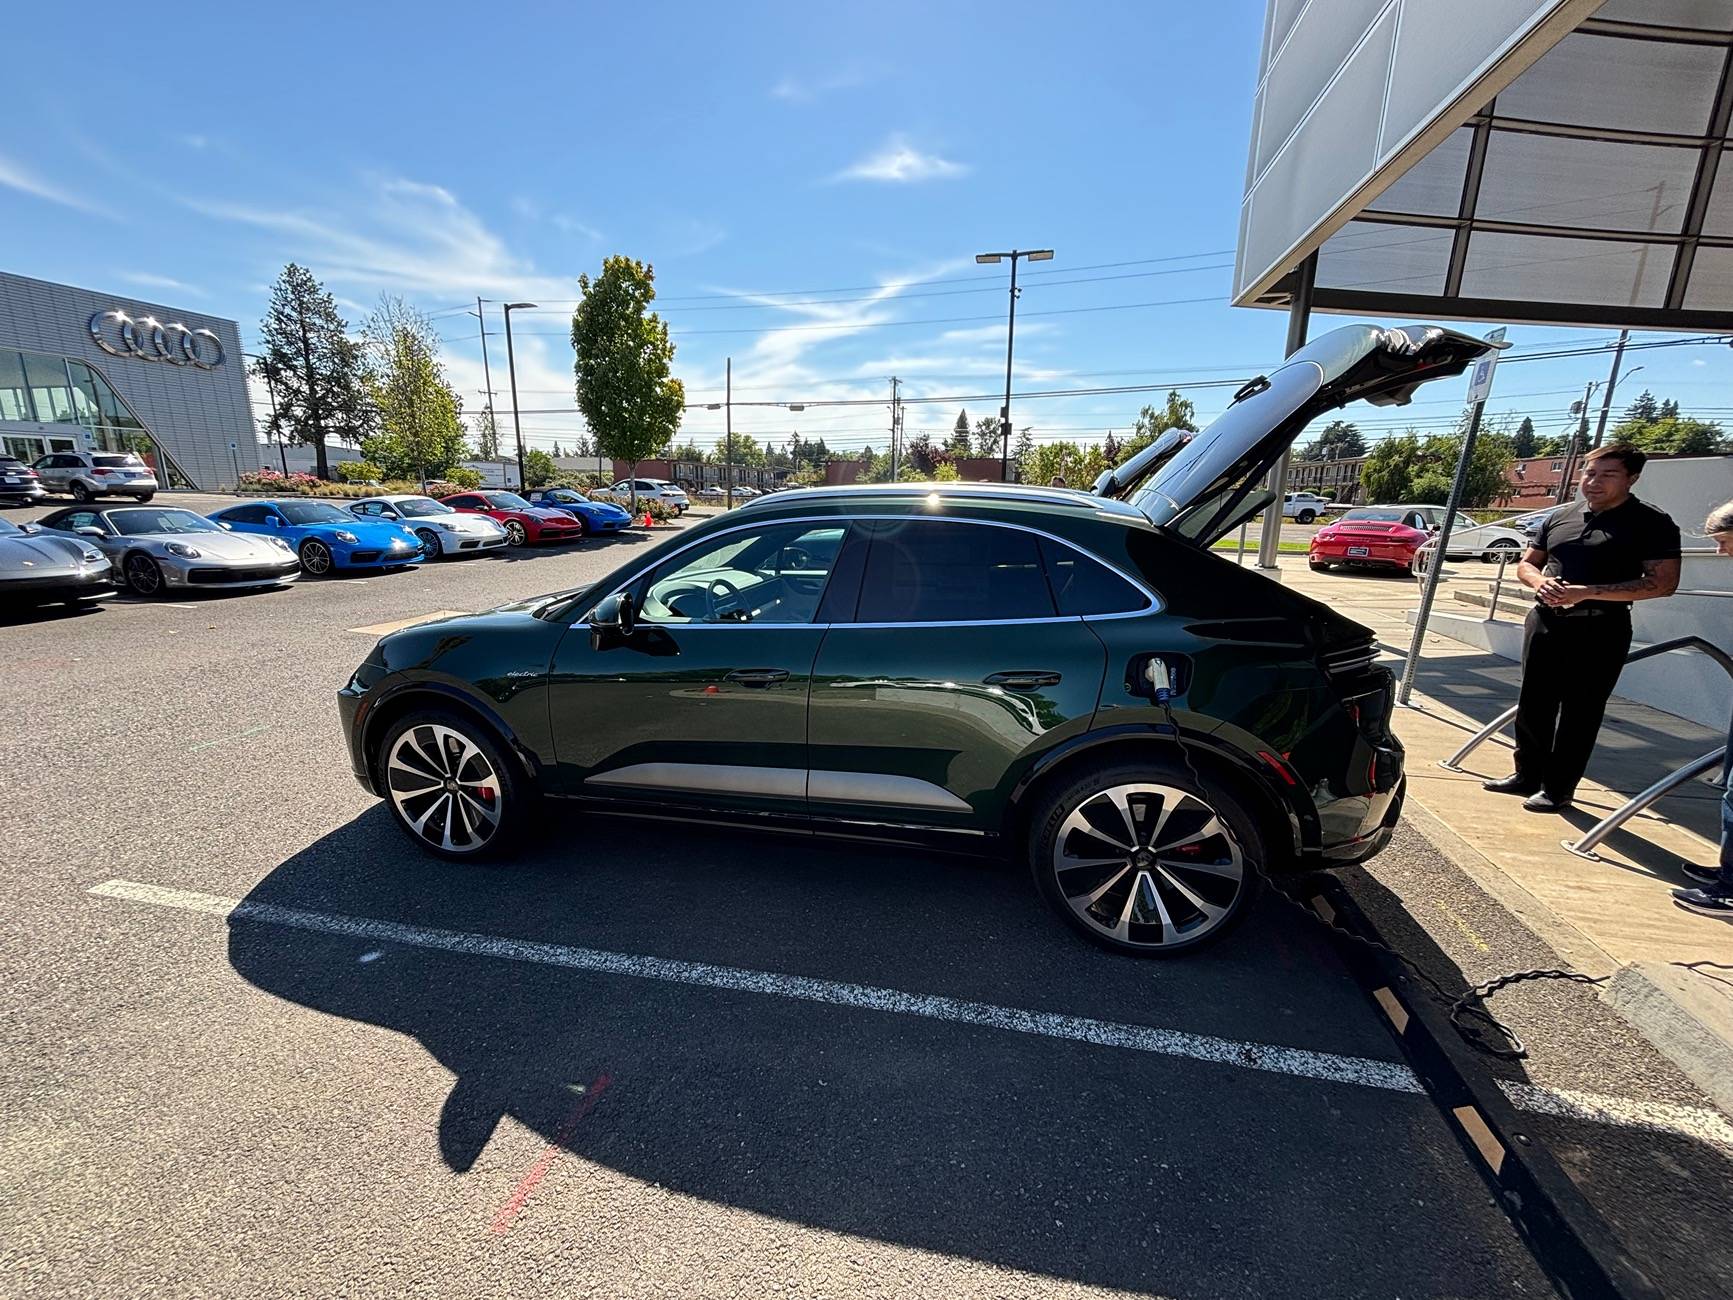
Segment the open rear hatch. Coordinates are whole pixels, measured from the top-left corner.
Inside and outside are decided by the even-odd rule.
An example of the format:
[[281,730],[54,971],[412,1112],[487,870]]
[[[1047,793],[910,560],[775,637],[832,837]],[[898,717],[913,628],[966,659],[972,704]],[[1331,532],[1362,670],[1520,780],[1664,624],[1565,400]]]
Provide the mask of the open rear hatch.
[[1269,470],[1315,417],[1361,399],[1377,405],[1406,405],[1420,384],[1460,374],[1477,358],[1502,345],[1437,326],[1386,327],[1355,325],[1328,332],[1295,353],[1275,373],[1249,381],[1222,415],[1199,434],[1169,431],[1122,466],[1098,478],[1094,493],[1129,501],[1154,523],[1200,547],[1208,547],[1273,502],[1276,493],[1264,483]]

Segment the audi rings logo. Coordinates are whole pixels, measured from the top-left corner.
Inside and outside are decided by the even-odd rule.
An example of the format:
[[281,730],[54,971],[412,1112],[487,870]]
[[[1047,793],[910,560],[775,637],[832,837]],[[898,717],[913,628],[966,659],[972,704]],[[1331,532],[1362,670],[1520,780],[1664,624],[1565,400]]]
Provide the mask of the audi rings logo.
[[181,366],[189,365],[208,370],[223,364],[226,358],[220,338],[210,329],[192,329],[181,323],[161,323],[153,317],[134,318],[118,309],[94,313],[87,322],[90,335],[97,346],[112,356],[129,357]]

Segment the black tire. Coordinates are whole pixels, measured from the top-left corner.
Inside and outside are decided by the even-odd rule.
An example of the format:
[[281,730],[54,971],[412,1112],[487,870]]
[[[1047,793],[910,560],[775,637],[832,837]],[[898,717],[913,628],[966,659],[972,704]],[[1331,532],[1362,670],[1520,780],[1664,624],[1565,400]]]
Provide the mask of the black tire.
[[588,536],[589,531],[587,522],[581,514],[575,514],[571,516],[574,522],[576,529],[574,540],[581,540]]
[[415,530],[415,534],[421,543],[425,561],[436,561],[443,557],[443,549],[437,532],[432,529],[424,528]]
[[1302,510],[1296,514],[1296,523],[1303,525],[1310,524],[1315,520],[1316,516],[1315,512],[1308,510]]
[[74,480],[71,484],[69,490],[75,501],[81,504],[88,503],[93,500],[93,493],[81,482]]
[[1518,543],[1507,539],[1497,539],[1489,544],[1481,554],[1482,561],[1489,564],[1497,563],[1499,552],[1520,552],[1521,548]]
[[[493,733],[466,715],[440,709],[411,712],[390,725],[373,759],[378,786],[393,817],[413,842],[430,855],[454,861],[478,861],[496,857],[516,839],[529,815],[532,794]],[[496,815],[496,826],[479,841],[470,836],[465,816],[484,826],[485,819],[471,809],[491,807]],[[451,799],[450,777],[472,788],[467,805],[452,804],[450,830],[445,829],[446,801]],[[469,751],[448,743],[450,735],[456,735],[482,757],[488,768],[486,785],[477,786],[473,779],[482,774]],[[413,734],[410,749],[399,756],[412,767],[393,768],[391,761],[405,737]],[[410,783],[439,776],[443,759],[445,780],[419,791]],[[425,779],[412,766],[416,750],[429,767]],[[415,828],[416,817],[426,817],[423,829]],[[442,842],[449,833],[455,845],[450,849]],[[491,789],[491,801],[481,792]]]
[[140,505],[145,504],[154,498],[154,492],[136,494],[135,499]]
[[336,566],[330,547],[317,539],[308,539],[302,543],[298,553],[303,573],[312,577],[324,577],[333,572]]
[[[1189,953],[1218,940],[1242,920],[1256,896],[1268,852],[1263,833],[1232,790],[1209,781],[1200,786],[1182,763],[1155,762],[1140,764],[1102,764],[1050,789],[1035,806],[1027,840],[1027,855],[1037,888],[1052,909],[1078,932],[1108,950],[1140,956],[1166,957]],[[1119,846],[1092,827],[1117,825],[1136,853],[1126,853],[1123,866],[1114,864]],[[1139,848],[1149,816],[1165,838]],[[1077,867],[1061,868],[1060,852],[1083,859]],[[1136,824],[1127,823],[1117,793]],[[1164,843],[1175,849],[1171,855],[1158,852]],[[1150,908],[1149,893],[1159,902]]]
[[511,547],[524,547],[528,541],[527,529],[523,523],[514,519],[508,519],[504,524],[507,535],[507,545]]
[[159,566],[150,556],[140,553],[132,553],[123,559],[122,572],[129,590],[140,596],[160,598],[166,594],[166,584]]

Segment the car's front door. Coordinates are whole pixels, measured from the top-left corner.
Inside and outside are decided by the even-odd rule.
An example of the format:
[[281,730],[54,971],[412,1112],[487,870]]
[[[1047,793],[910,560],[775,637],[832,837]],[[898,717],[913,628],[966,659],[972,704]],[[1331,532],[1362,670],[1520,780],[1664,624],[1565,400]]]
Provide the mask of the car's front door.
[[979,832],[999,830],[1007,794],[1021,774],[1047,749],[1089,728],[1101,693],[1106,661],[1105,646],[1080,616],[1062,614],[1055,592],[1074,579],[1073,564],[1095,564],[1062,542],[1008,524],[917,518],[863,524],[865,553],[858,605],[849,620],[833,623],[814,668],[809,724],[809,809],[815,820]]
[[628,584],[636,621],[630,632],[575,622],[556,652],[550,676],[551,720],[561,788],[567,794],[655,806],[755,815],[805,813],[807,700],[813,662],[825,633],[818,615],[847,529],[840,521],[753,524],[708,535]]

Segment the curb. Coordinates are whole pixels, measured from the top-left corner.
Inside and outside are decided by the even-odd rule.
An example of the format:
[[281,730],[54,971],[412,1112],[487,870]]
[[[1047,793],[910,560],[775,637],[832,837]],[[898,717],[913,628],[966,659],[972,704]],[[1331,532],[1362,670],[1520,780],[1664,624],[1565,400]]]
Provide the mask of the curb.
[[1733,1045],[1688,1003],[1716,996],[1679,987],[1680,975],[1642,962],[1622,967],[1603,990],[1603,999],[1713,1100],[1723,1110],[1733,1115]]
[[1352,936],[1383,943],[1376,929],[1338,880],[1324,875],[1306,903],[1332,931],[1337,953],[1390,1029],[1413,1070],[1550,1280],[1571,1300],[1661,1300],[1662,1293],[1628,1256],[1604,1218],[1593,1208],[1550,1153],[1526,1134],[1524,1121],[1453,1028],[1446,1013],[1416,987],[1393,957],[1353,942]]

